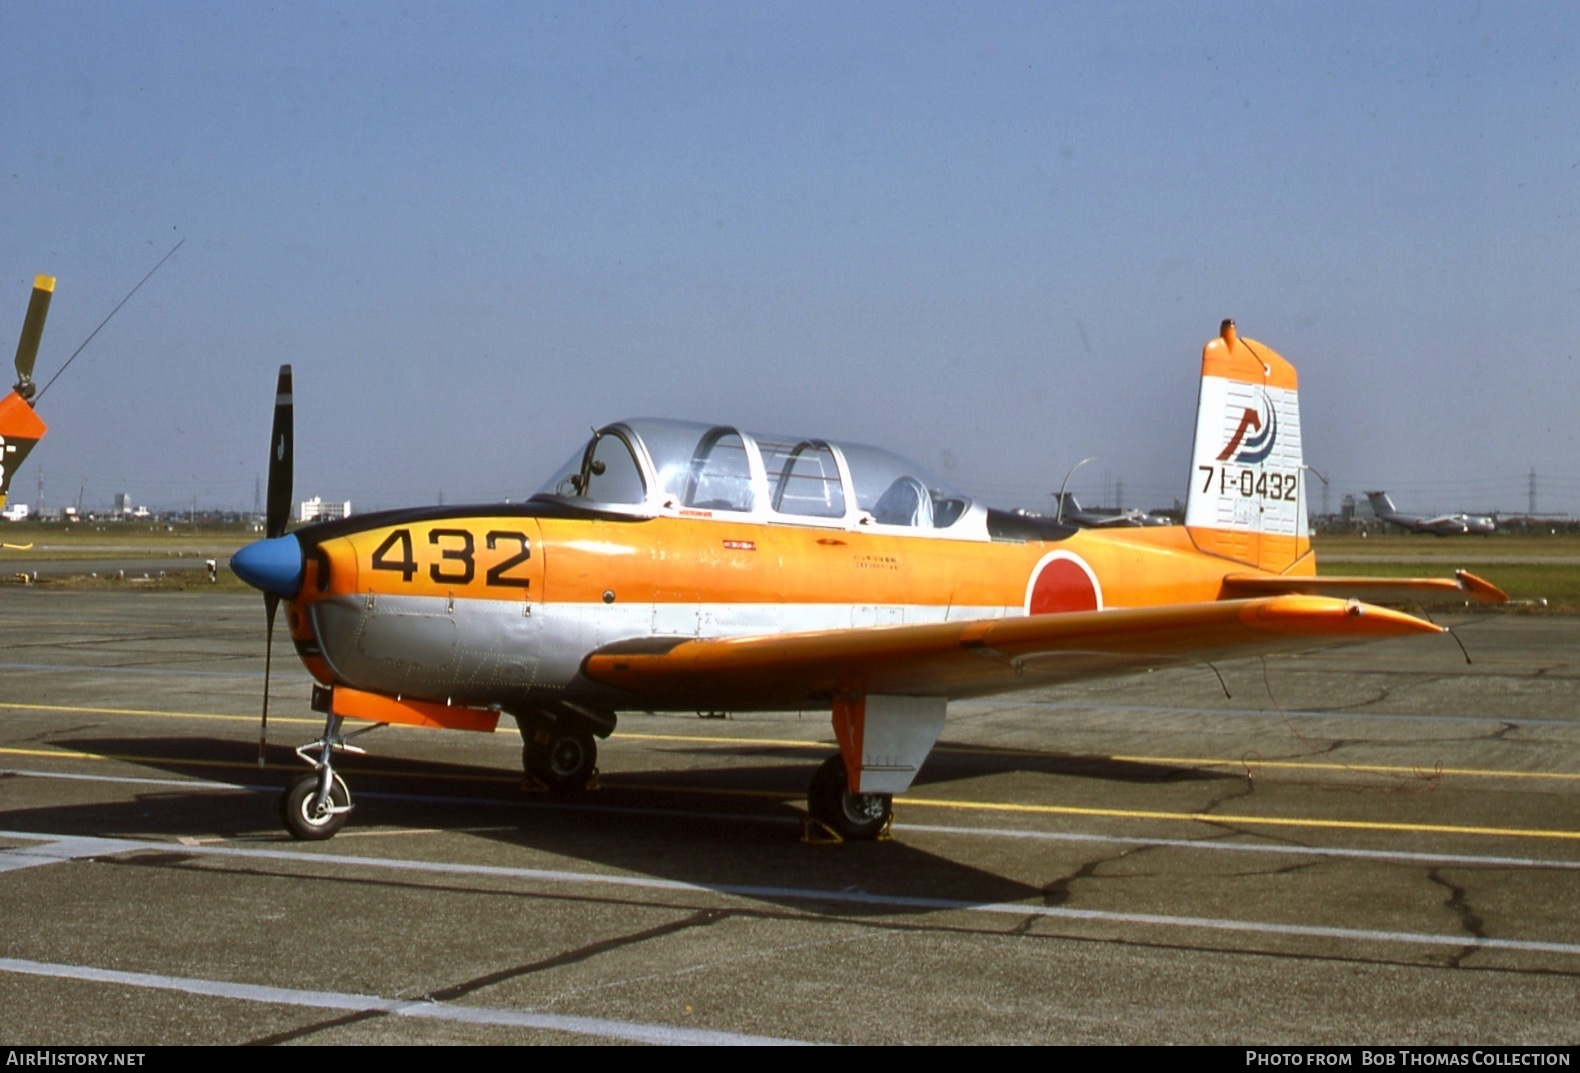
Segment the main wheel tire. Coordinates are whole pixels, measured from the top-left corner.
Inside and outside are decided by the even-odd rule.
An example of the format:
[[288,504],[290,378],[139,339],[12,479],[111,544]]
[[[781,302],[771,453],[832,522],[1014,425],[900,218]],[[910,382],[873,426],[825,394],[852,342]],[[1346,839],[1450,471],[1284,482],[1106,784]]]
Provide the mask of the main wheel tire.
[[892,817],[892,794],[852,794],[848,788],[848,775],[842,756],[836,754],[823,762],[814,775],[808,791],[808,807],[812,817],[849,841],[869,841],[878,838],[887,828]]
[[[287,830],[295,839],[312,841],[330,839],[345,825],[348,813],[344,811],[314,811],[313,802],[318,792],[319,776],[316,771],[300,776],[290,784],[282,798],[282,819]],[[343,809],[349,806],[349,792],[340,778],[336,776],[331,779],[328,807]]]
[[552,791],[570,791],[586,789],[596,769],[597,749],[593,735],[585,731],[553,727],[538,730],[530,734],[524,746],[524,766],[528,774],[538,779]]

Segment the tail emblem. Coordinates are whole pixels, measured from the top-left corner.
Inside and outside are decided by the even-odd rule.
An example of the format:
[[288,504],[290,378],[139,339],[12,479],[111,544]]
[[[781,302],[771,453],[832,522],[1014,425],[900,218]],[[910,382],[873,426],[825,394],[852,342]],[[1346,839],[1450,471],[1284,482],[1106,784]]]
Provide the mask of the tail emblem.
[[1265,461],[1271,453],[1277,437],[1277,413],[1264,392],[1260,399],[1262,411],[1268,416],[1265,423],[1257,410],[1249,407],[1244,408],[1239,424],[1226,446],[1216,459],[1220,462],[1230,460],[1242,464],[1253,464]]

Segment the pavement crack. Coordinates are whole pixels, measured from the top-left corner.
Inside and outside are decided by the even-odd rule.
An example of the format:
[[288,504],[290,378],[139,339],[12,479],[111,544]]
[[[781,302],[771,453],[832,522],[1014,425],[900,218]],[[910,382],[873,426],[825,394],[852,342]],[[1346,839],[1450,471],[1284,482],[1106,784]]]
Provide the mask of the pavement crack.
[[423,997],[436,1001],[452,1001],[474,991],[512,979],[588,960],[608,952],[696,928],[707,927],[731,915],[728,911],[715,909],[697,911],[687,917],[628,935],[617,936],[568,951],[540,961],[498,971],[446,988],[428,992]]
[[1318,705],[1311,706],[1307,710],[1324,713],[1340,713],[1366,709],[1384,702],[1388,700],[1392,691],[1387,687],[1380,687],[1374,695],[1342,704]]
[[1054,880],[1043,887],[1043,902],[1046,907],[1057,907],[1065,904],[1072,898],[1071,885],[1081,880],[1097,878],[1097,870],[1110,858],[1103,858],[1085,862],[1072,873]]
[[[1463,929],[1478,940],[1487,940],[1482,917],[1470,906],[1466,889],[1444,878],[1439,868],[1432,868],[1427,875],[1431,882],[1448,890],[1449,896],[1442,904],[1458,916]],[[1459,968],[1464,959],[1479,949],[1479,945],[1468,945],[1447,962],[1450,967]]]
[[[1154,848],[1150,846],[1135,846],[1123,850],[1115,854],[1086,861],[1072,872],[1044,884],[1042,889],[1044,907],[1058,907],[1067,904],[1073,897],[1072,885],[1083,880],[1099,879],[1098,870],[1105,865]],[[1013,935],[1028,935],[1036,923],[1045,918],[1035,915],[1027,915],[1009,933]]]
[[[412,1001],[435,1003],[453,1001],[482,989],[514,979],[591,959],[611,951],[696,928],[709,926],[731,915],[727,910],[710,909],[694,912],[683,918],[630,934],[616,936],[557,954],[548,958],[492,972],[446,987],[428,991]],[[370,1009],[320,1021],[291,1030],[247,1041],[246,1045],[275,1045],[307,1038],[329,1029],[389,1015],[388,1010]]]

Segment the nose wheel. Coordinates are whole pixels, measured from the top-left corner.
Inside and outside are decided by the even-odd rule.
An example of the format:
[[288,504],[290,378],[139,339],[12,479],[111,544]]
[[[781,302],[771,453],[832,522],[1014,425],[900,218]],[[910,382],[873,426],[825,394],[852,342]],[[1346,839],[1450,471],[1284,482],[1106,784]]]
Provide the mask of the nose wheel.
[[[299,757],[313,766],[314,770],[301,775],[291,782],[281,800],[281,816],[284,826],[294,839],[312,841],[325,840],[332,837],[344,826],[352,807],[349,788],[333,768],[333,755],[336,750],[360,754],[365,751],[350,744],[340,733],[342,718],[332,713],[327,716],[322,738],[294,750]],[[377,726],[356,732],[362,733]]]
[[328,788],[326,793],[322,785],[325,780],[320,772],[310,772],[300,776],[291,783],[281,801],[281,812],[283,823],[291,835],[298,840],[316,841],[331,838],[344,826],[351,807],[349,791],[338,774],[328,772]]

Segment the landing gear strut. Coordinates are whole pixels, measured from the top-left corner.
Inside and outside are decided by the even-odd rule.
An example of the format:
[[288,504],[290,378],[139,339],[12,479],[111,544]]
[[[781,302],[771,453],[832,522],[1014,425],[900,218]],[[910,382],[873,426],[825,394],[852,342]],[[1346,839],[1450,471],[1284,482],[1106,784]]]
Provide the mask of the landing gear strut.
[[[813,776],[808,792],[809,819],[836,841],[870,841],[887,839],[893,816],[892,794],[859,794],[850,792],[846,767],[842,756],[837,754],[826,759]],[[814,841],[814,832],[808,827],[805,840]]]
[[301,775],[290,783],[282,799],[281,812],[284,825],[293,837],[300,840],[324,840],[330,838],[342,828],[352,807],[349,791],[345,783],[333,769],[332,756],[335,750],[361,754],[363,750],[347,743],[346,737],[340,734],[342,718],[330,712],[321,739],[295,749],[298,756],[314,767],[314,771]]

